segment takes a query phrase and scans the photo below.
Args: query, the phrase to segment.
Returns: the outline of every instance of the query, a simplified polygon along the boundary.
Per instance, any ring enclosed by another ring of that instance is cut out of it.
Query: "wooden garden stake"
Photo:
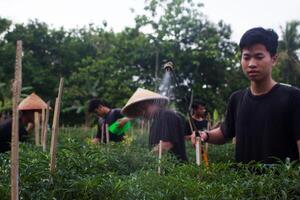
[[[34,112],[34,122],[35,126],[34,124],[35,139],[35,145],[38,145],[36,146],[40,145],[40,117],[38,112]]]
[[[53,173],[55,172],[56,168],[56,155],[57,147],[58,129],[59,125],[60,109],[62,94],[64,80],[62,77],[60,80],[58,96],[56,99],[55,104],[54,114],[52,128],[51,148],[50,151],[51,156],[50,165],[50,172]]]
[[[11,157],[11,199],[14,200],[18,200],[19,198],[19,186],[18,182],[19,178],[19,120],[18,105],[20,100],[20,96],[22,84],[22,41],[18,40],[20,41],[17,41],[16,53],[15,74],[15,78],[13,84],[13,97],[12,116],[13,116],[12,120],[12,124]]]
[[[103,124],[101,126],[101,142],[103,145],[104,141],[104,121]]]
[[[106,140],[106,144],[108,144],[110,140],[109,135],[108,124],[105,124],[105,128]]]
[[[162,141],[161,139],[159,143],[159,147],[158,162],[158,173],[160,176],[161,172],[161,165],[162,151]]]
[[[49,114],[50,103],[48,100],[47,105],[47,106],[45,114],[45,119],[43,127],[44,125],[44,127],[42,135],[43,135],[42,140],[43,151],[46,151],[47,137],[48,130]]]
[[[42,109],[41,118],[41,133],[40,144],[42,145],[43,144],[43,140],[44,136],[43,133],[44,135],[45,123],[45,115],[46,109]]]
[[[201,144],[200,137],[196,137],[196,163],[199,167],[201,164]]]

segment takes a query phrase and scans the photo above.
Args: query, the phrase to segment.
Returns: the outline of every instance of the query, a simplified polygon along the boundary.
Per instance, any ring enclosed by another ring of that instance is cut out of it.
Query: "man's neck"
[[[256,82],[252,81],[250,87],[251,93],[256,96],[265,94],[269,92],[273,87],[276,83],[273,79],[269,79],[269,80],[262,82]]]

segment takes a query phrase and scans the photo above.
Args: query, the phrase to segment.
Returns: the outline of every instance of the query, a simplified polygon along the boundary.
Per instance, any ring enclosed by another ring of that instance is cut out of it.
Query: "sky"
[[[122,31],[125,26],[134,26],[134,16],[138,13],[142,12],[144,4],[144,0],[0,0],[0,17],[4,17],[10,19],[14,22],[23,23],[27,23],[29,19],[36,19],[56,28],[63,26],[67,29],[79,27],[92,23],[101,25],[104,20],[115,31]],[[211,21],[217,23],[220,19],[231,26],[233,31],[231,40],[238,42],[243,33],[250,28],[260,26],[267,28],[273,28],[281,36],[281,31],[280,26],[284,26],[286,22],[293,20],[300,20],[300,0],[227,0],[193,0],[196,2],[202,2],[204,6],[201,10],[207,17]],[[134,9],[136,13],[131,13],[130,8]]]

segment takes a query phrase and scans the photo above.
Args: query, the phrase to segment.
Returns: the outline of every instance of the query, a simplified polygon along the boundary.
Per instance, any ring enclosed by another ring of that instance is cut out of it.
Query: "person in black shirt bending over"
[[[268,164],[276,163],[278,159],[285,161],[287,157],[291,160],[299,160],[300,144],[300,123],[299,119],[300,113],[300,90],[297,88],[280,84],[274,81],[272,77],[272,70],[276,62],[277,57],[278,35],[272,30],[259,27],[253,28],[244,33],[240,41],[239,45],[241,53],[241,64],[243,72],[250,81],[250,87],[246,89],[236,91],[230,97],[224,123],[218,128],[205,132],[201,132],[201,140],[215,144],[223,144],[227,139],[236,137],[235,157],[237,162],[247,163],[251,161],[256,161]],[[191,141],[195,141],[194,134]]]
[[[153,121],[152,122],[150,127],[149,138],[149,145],[151,149],[154,153],[159,153],[159,144],[161,140],[162,152],[170,152],[180,161],[188,161],[185,149],[184,132],[184,121],[180,115],[174,111],[166,108],[168,102],[168,98],[161,95],[148,90],[143,89],[139,88],[133,95],[129,100],[122,110],[123,114],[131,118],[137,118],[139,117]]]
[[[101,140],[104,144],[108,141],[120,142],[124,140],[124,134],[120,135],[114,134],[107,130],[108,127],[117,121],[119,121],[119,125],[118,128],[122,128],[129,119],[125,117],[121,114],[121,109],[117,108],[113,109],[109,108],[108,104],[98,99],[93,99],[89,101],[88,110],[91,113],[96,113],[99,119],[98,120],[98,129],[97,133],[92,142],[93,143],[95,144],[100,142]],[[108,133],[109,138],[106,138],[106,133]]]
[[[206,114],[205,103],[199,100],[198,101],[194,101],[192,105],[192,117],[193,123],[196,127],[198,131],[199,130],[202,131],[207,129],[208,123],[208,122],[205,115]],[[193,130],[191,130],[192,123],[191,125],[189,121],[187,121],[185,127],[185,138],[189,140],[192,134]]]
[[[29,136],[28,130],[29,131],[33,128],[34,122],[34,111],[30,110],[27,111],[23,110],[25,111],[20,111],[19,130],[19,140],[22,142],[26,140]],[[12,130],[12,118],[9,118],[0,123],[0,153],[4,153],[5,152],[10,151],[11,147],[10,142],[11,144]]]

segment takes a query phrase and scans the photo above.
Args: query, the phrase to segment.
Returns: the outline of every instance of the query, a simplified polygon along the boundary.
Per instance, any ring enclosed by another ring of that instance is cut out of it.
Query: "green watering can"
[[[124,126],[122,128],[118,128],[118,127],[120,123],[117,120],[116,122],[109,126],[108,130],[113,134],[117,135],[121,135],[125,133],[130,127],[131,129],[131,125],[130,121],[126,122]]]

